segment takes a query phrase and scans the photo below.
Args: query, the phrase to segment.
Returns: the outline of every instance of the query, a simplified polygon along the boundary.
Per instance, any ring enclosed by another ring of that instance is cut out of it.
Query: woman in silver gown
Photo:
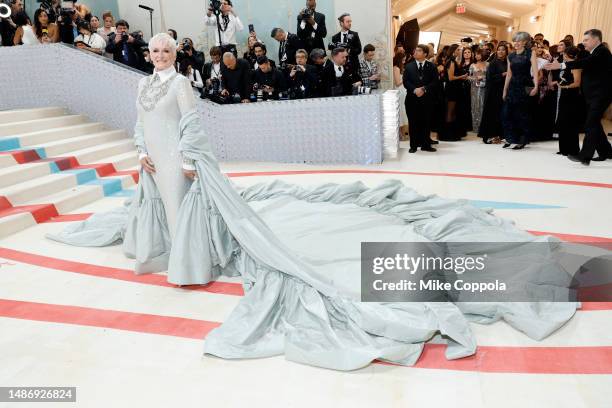
[[[358,369],[377,359],[408,365],[416,363],[426,342],[438,332],[448,340],[447,359],[459,358],[475,354],[476,342],[468,322],[490,323],[502,319],[533,338],[542,339],[560,327],[575,314],[577,303],[545,303],[534,307],[532,303],[409,302],[371,303],[361,302],[361,242],[550,242],[550,237],[535,237],[517,229],[514,225],[466,202],[421,195],[393,179],[371,189],[360,182],[345,185],[327,184],[307,188],[278,181],[239,189],[222,173],[204,134],[189,81],[174,71],[175,43],[166,33],[153,36],[149,46],[155,69],[154,75],[141,79],[138,89],[138,118],[134,137],[140,153],[142,168],[136,195],[128,207],[97,215],[48,238],[76,246],[103,246],[121,243],[125,255],[136,260],[136,273],[168,271],[168,281],[178,285],[205,284],[222,275],[241,277],[246,294],[222,325],[209,333],[204,342],[204,353],[226,358],[254,358],[284,354],[288,360],[339,370]],[[532,268],[533,262],[514,264],[514,268]]]

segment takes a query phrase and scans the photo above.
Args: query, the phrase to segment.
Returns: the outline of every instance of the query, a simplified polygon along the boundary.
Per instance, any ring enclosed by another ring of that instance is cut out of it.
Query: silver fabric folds
[[[179,149],[182,155],[195,161],[198,177],[184,198],[177,217],[176,233],[171,245],[162,203],[152,178],[142,172],[137,195],[128,211],[122,210],[97,216],[50,238],[75,245],[108,245],[123,240],[124,253],[137,259],[137,271],[154,271],[168,262],[168,281],[179,285],[204,284],[222,275],[241,276],[246,294],[222,325],[209,333],[204,342],[204,352],[224,358],[255,358],[284,354],[288,360],[338,370],[353,370],[366,366],[376,359],[412,366],[418,359],[425,343],[438,333],[448,340],[446,358],[455,359],[475,354],[476,344],[469,322],[488,323],[503,320],[532,338],[541,339],[555,331],[574,315],[579,303],[366,303],[360,301],[359,242],[376,241],[522,242],[547,241],[547,237],[534,237],[517,229],[511,222],[498,218],[463,201],[446,200],[435,196],[422,196],[398,181],[391,180],[371,189],[359,182],[345,185],[329,184],[306,188],[277,181],[240,190],[222,173],[203,133],[199,115],[193,110],[181,118]]]

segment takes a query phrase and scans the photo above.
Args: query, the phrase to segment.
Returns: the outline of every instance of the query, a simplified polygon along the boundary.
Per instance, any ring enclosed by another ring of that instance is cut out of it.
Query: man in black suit
[[[314,76],[314,88],[311,93],[311,97],[316,98],[325,97],[327,93],[325,89],[325,82],[324,73],[325,69],[328,65],[333,64],[328,58],[327,60],[327,55],[324,49],[314,49],[309,56],[314,68],[313,72]]]
[[[352,17],[347,13],[341,15],[338,19],[341,29],[341,31],[332,37],[332,41],[329,45],[329,49],[332,50],[339,47],[344,47],[349,51],[349,56],[347,65],[349,65],[348,69],[355,73],[359,73],[359,56],[362,51],[362,45],[358,33],[354,31],[351,31],[352,25]]]
[[[612,159],[612,147],[605,134],[601,121],[611,102],[612,94],[612,54],[602,43],[602,31],[595,29],[591,29],[584,33],[583,45],[590,55],[583,59],[565,63],[553,62],[545,66],[546,69],[582,69],[582,89],[587,105],[587,116],[585,126],[585,136],[582,149],[578,156],[567,156],[570,160],[580,162],[585,165],[589,165],[591,160],[598,161],[603,161],[607,159]],[[596,150],[599,158],[592,159]]]
[[[432,63],[426,60],[429,52],[429,46],[420,44],[415,49],[414,54],[414,58],[406,67],[403,76],[403,83],[407,92],[407,96],[405,102],[409,123],[410,143],[410,153],[415,153],[420,146],[422,151],[433,152],[437,150],[431,147],[431,141],[430,137],[432,112],[439,84],[437,69]]]
[[[352,95],[354,88],[361,85],[361,80],[358,74],[355,73],[348,69],[347,64],[348,53],[346,49],[342,48],[337,48],[332,51],[331,59],[332,63],[325,66],[323,70],[323,86],[324,96],[345,96]]]
[[[126,20],[119,20],[116,24],[116,32],[109,35],[106,48],[106,52],[113,54],[114,61],[122,63],[136,69],[143,70],[143,59],[141,51],[142,47],[147,45],[142,39],[133,37],[128,31],[130,26]]]
[[[297,34],[304,44],[305,49],[308,53],[317,48],[325,49],[324,39],[327,35],[327,31],[325,19],[325,15],[316,11],[316,0],[307,0],[305,9],[297,16]]]
[[[287,65],[296,65],[296,51],[303,48],[301,40],[297,35],[286,32],[280,28],[274,28],[270,36],[280,43],[279,48],[279,67],[284,71]]]

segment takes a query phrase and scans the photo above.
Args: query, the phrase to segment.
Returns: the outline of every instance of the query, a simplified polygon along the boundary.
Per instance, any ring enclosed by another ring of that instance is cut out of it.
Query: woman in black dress
[[[483,114],[478,136],[482,138],[485,144],[497,144],[501,143],[501,137],[503,134],[502,117],[503,99],[503,92],[507,70],[507,60],[508,52],[506,44],[500,44],[497,49],[495,60],[491,61],[487,70],[486,77],[486,84]]]
[[[538,70],[536,56],[528,46],[530,42],[530,35],[525,32],[517,32],[513,37],[515,51],[508,56],[508,69],[503,94],[504,102],[504,124],[506,131],[506,142],[502,148],[507,148],[515,144],[513,150],[521,150],[527,145],[530,128],[530,99],[538,95],[538,81],[534,82],[533,78],[538,78]]]
[[[437,95],[433,111],[432,130],[433,131],[439,134],[445,122],[447,102],[446,97],[446,88],[448,84],[448,73],[447,69],[449,57],[447,57],[451,46],[444,46],[442,50],[438,54],[434,62],[437,69],[439,82],[439,86],[436,91]]]
[[[567,70],[560,71],[560,79],[558,84],[560,91],[559,105],[557,115],[556,125],[559,133],[559,154],[566,156],[571,155],[578,155],[580,151],[579,140],[579,133],[581,125],[584,120],[585,103],[580,91],[582,70],[581,69]],[[574,61],[578,57],[580,50],[576,47],[569,47],[565,49],[564,61]]]
[[[469,81],[469,69],[473,59],[472,49],[468,48],[463,48],[460,59],[452,59],[449,64],[448,73],[449,82],[446,90],[446,94],[448,102],[447,107],[447,114],[444,129],[439,139],[447,141],[458,141],[467,135],[467,131],[472,130],[471,103],[471,85]]]

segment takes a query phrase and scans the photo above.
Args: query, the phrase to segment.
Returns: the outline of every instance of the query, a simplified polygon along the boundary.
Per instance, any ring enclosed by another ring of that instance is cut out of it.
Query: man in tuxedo
[[[437,150],[431,147],[431,141],[430,137],[432,112],[439,84],[437,69],[431,62],[426,59],[430,50],[427,45],[419,44],[415,49],[414,54],[414,58],[406,67],[403,76],[403,83],[406,89],[407,95],[405,102],[409,123],[410,145],[409,153],[415,153],[419,146],[422,151],[433,152]]]
[[[280,43],[279,48],[279,67],[284,71],[287,65],[296,65],[296,51],[303,48],[301,40],[297,35],[286,32],[281,28],[274,28],[270,36]]]
[[[272,99],[278,100],[280,92],[287,92],[287,87],[284,75],[276,68],[272,66],[269,59],[265,56],[261,56],[257,58],[258,68],[254,73],[253,77],[253,81],[259,90],[260,89]]]
[[[359,75],[355,73],[347,68],[347,62],[348,54],[346,49],[342,48],[337,48],[332,51],[331,59],[332,63],[325,66],[323,70],[323,79],[325,96],[347,96],[353,94],[353,88],[362,85]]]
[[[592,29],[585,32],[583,40],[583,45],[590,54],[586,58],[564,63],[556,61],[546,65],[545,68],[550,70],[559,69],[582,69],[582,89],[587,105],[587,116],[585,126],[585,137],[581,151],[578,156],[568,155],[569,160],[580,162],[585,165],[589,165],[591,161],[603,161],[607,159],[612,159],[612,147],[606,136],[601,121],[611,102],[612,94],[612,55],[609,49],[602,44],[602,32],[597,29]],[[598,151],[598,158],[593,158],[595,151]]]
[[[315,96],[317,75],[315,67],[307,64],[309,54],[303,49],[296,52],[296,64],[289,73],[288,78],[291,99],[301,99]]]
[[[124,20],[119,20],[116,24],[116,32],[109,35],[106,50],[107,53],[113,54],[114,61],[122,63],[136,69],[141,70],[143,69],[143,59],[141,51],[142,48],[147,45],[142,39],[134,37],[128,32],[129,28],[128,22]]]
[[[325,15],[316,11],[316,0],[307,0],[305,9],[297,16],[297,34],[304,44],[305,50],[309,53],[316,48],[320,48],[324,49],[324,39],[327,35],[327,31],[325,19]]]
[[[350,14],[344,12],[338,19],[341,29],[341,31],[332,37],[332,41],[329,45],[329,49],[333,51],[335,48],[342,47],[346,48],[348,50],[349,56],[347,64],[348,65],[348,69],[355,73],[359,73],[359,56],[362,51],[362,45],[358,33],[354,31],[351,31],[352,25],[352,18]]]
[[[312,51],[309,56],[312,62],[314,77],[314,87],[311,93],[311,97],[318,98],[325,97],[327,93],[324,75],[325,68],[332,63],[327,57],[325,50],[317,48]]]

